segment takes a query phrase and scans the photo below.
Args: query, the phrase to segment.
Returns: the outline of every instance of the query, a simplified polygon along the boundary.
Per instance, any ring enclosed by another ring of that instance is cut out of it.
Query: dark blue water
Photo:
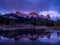
[[[3,40],[5,41],[0,41],[0,45],[60,45],[60,42],[54,43],[47,42],[43,42],[39,40],[32,41],[26,40],[21,40],[14,42],[15,41]]]
[[[18,41],[17,39],[17,41],[12,38],[10,39],[11,38],[7,38],[0,36],[1,37],[0,40],[0,45],[60,45],[60,34],[58,37],[57,32],[58,31],[52,31],[51,29],[52,34],[51,32],[51,35],[49,39],[45,36],[42,38],[40,37],[36,40],[29,40],[29,39],[24,37],[19,39]]]
[[[56,35],[52,34],[49,40],[47,37],[39,38],[36,40],[30,40],[27,38],[22,38],[17,41],[16,41],[13,39],[12,39],[1,37],[0,41],[0,45],[60,45],[60,37],[57,37],[57,35],[55,34]],[[56,36],[56,37],[55,37],[55,36]]]

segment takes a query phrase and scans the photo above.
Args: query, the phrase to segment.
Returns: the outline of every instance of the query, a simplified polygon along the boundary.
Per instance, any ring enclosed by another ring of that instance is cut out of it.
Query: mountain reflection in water
[[[38,37],[39,38],[35,40],[31,40],[26,37],[23,37],[17,41],[16,42],[13,38],[9,38],[1,36],[0,35],[1,40],[0,38],[0,45],[60,45],[60,35],[58,35],[58,32],[60,31],[51,31],[53,30],[49,31],[52,32],[50,36],[50,38],[45,37],[47,36],[42,37],[44,38]]]

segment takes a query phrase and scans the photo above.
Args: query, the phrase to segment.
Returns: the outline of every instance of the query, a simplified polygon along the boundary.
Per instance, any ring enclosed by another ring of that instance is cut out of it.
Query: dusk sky
[[[60,12],[60,0],[0,0],[0,12],[8,12],[16,10],[23,11],[23,12],[26,11],[30,11],[39,12],[43,11],[54,10]]]

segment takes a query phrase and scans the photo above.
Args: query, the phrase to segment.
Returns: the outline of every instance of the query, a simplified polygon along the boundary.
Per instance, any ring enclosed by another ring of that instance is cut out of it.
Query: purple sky
[[[23,11],[36,11],[37,12],[50,10],[56,10],[60,12],[59,8],[60,10],[60,0],[0,0],[0,12],[8,12],[16,10]]]

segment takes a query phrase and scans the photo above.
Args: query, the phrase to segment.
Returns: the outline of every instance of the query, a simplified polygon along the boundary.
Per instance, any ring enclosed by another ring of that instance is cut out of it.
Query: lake
[[[24,37],[23,37],[16,41],[12,38],[8,38],[6,37],[0,36],[0,45],[60,45],[60,35],[58,36],[57,32],[60,32],[56,30],[57,31],[51,30],[49,32],[51,32],[50,38],[48,38],[45,36],[42,38],[40,37],[35,40],[29,40],[28,38]],[[48,31],[47,31],[47,32],[48,32]]]

